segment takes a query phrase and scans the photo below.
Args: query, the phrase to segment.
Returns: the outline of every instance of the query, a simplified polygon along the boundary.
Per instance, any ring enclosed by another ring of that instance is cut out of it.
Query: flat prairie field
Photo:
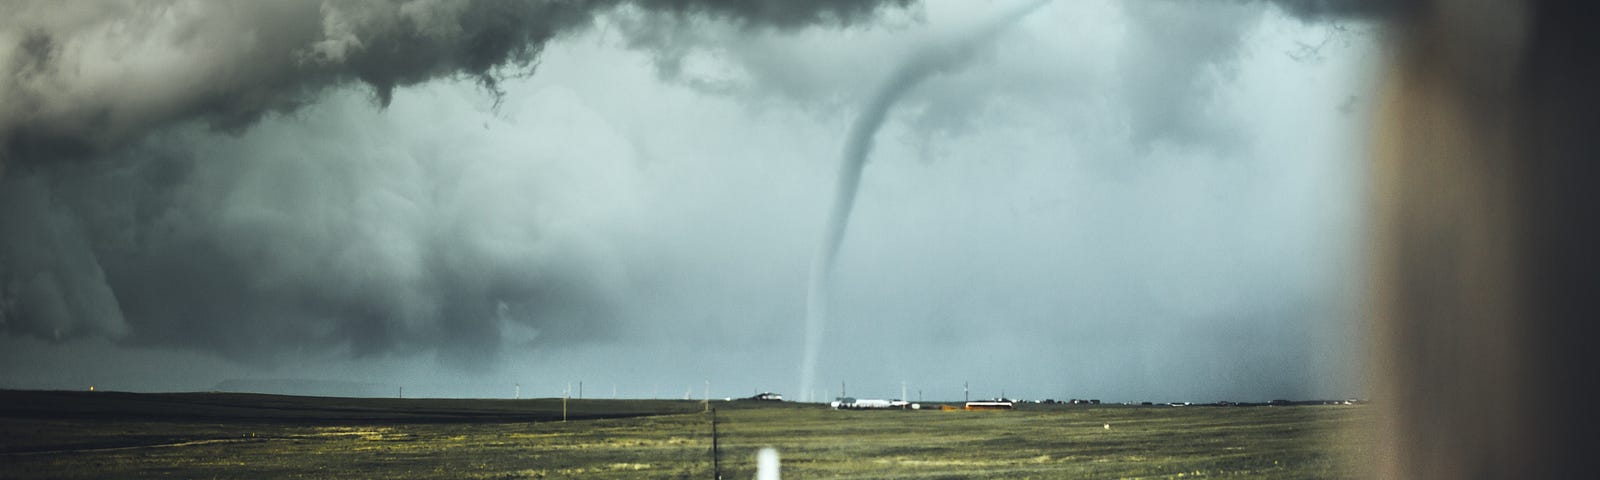
[[[717,462],[713,460],[712,416],[699,401],[651,400],[568,400],[566,421],[562,421],[562,400],[353,399],[239,394],[154,394],[0,391],[0,478],[186,478],[209,479],[316,478],[427,478],[470,479],[576,478],[624,479],[691,478],[753,479],[757,450],[770,446],[780,453],[782,478],[1252,478],[1271,479],[1364,477],[1362,466],[1372,454],[1368,429],[1373,409],[1363,405],[1214,407],[1024,405],[1013,411],[941,411],[937,402],[922,410],[835,411],[816,404],[715,400]]]

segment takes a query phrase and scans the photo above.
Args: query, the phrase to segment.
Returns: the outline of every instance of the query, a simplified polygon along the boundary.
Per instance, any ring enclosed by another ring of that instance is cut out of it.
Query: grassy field
[[[226,394],[131,394],[64,392],[0,392],[0,478],[571,478],[712,478],[711,423],[698,401],[571,401],[568,422],[560,421],[560,399],[512,400],[349,399]],[[753,478],[755,451],[770,445],[781,453],[784,478],[1349,478],[1362,476],[1353,466],[1370,454],[1360,433],[1372,414],[1367,406],[1207,407],[1060,406],[1003,412],[924,411],[833,411],[821,406],[785,403],[711,402],[717,413],[723,479]]]

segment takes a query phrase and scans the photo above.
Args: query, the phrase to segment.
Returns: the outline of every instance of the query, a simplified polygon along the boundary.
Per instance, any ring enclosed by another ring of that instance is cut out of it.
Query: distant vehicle
[[[888,400],[878,399],[857,399],[849,406],[852,408],[862,409],[875,408],[888,408],[892,406],[892,402]]]
[[[1268,406],[1287,406],[1291,404],[1290,400],[1280,399],[1276,399],[1268,402]]]
[[[908,401],[900,400],[870,399],[858,399],[851,397],[842,397],[830,403],[830,406],[835,409],[878,409],[907,408],[911,405]]]
[[[780,394],[769,392],[764,392],[745,399],[745,400],[762,401],[783,401],[782,395]]]
[[[996,400],[978,401],[971,401],[965,403],[964,410],[1010,410],[1014,408],[1014,402],[1004,399],[994,399]]]

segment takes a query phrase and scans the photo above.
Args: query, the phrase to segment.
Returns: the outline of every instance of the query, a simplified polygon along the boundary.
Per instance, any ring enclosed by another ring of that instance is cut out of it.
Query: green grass
[[[711,478],[710,421],[695,401],[572,401],[569,414],[587,419],[560,422],[560,399],[514,401],[354,399],[205,394],[151,395],[18,392],[0,392],[0,478],[489,478]],[[746,402],[716,402],[724,478],[752,478],[756,450],[770,445],[781,453],[784,478],[1346,478],[1361,476],[1355,467],[1369,452],[1360,434],[1372,414],[1367,406],[1221,407],[1056,407],[1002,412],[928,411],[833,411],[821,406]]]

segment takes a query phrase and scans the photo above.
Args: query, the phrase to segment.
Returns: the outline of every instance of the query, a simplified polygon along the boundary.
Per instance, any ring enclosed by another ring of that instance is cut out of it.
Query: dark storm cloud
[[[1302,19],[1313,20],[1382,20],[1391,18],[1397,15],[1402,15],[1422,2],[1417,0],[1267,0],[1290,14]]]
[[[446,0],[324,2],[299,0],[279,2],[100,2],[66,5],[46,1],[14,3],[0,22],[0,114],[0,163],[47,161],[62,157],[79,157],[114,148],[155,129],[188,120],[204,120],[219,129],[237,131],[272,111],[289,111],[314,100],[327,87],[358,81],[370,86],[380,104],[388,104],[395,88],[443,77],[470,76],[492,92],[503,75],[531,68],[548,40],[590,24],[594,15],[622,3],[689,16],[707,15],[756,27],[794,28],[815,23],[847,24],[876,12],[885,2],[814,2],[683,0],[636,1]]]
[[[66,207],[53,202],[44,179],[23,178],[1,183],[0,196],[0,255],[0,272],[5,275],[5,283],[0,284],[0,324],[10,333],[23,333],[53,339],[71,338],[91,334],[123,334],[127,329],[113,293],[105,282],[104,273],[98,264],[77,218],[66,211]]]
[[[872,15],[886,4],[908,5],[914,0],[881,0],[877,1],[837,0],[790,1],[785,0],[644,0],[637,2],[641,7],[682,16],[701,14],[714,18],[731,20],[751,25],[787,28],[815,25],[848,25],[861,18]]]
[[[495,177],[431,178],[461,152],[407,151],[384,139],[333,138],[311,128],[263,135],[273,141],[219,141],[193,124],[239,134],[272,113],[304,111],[344,85],[363,84],[386,106],[397,88],[441,78],[469,78],[494,93],[503,77],[531,71],[548,40],[589,25],[594,15],[623,3],[684,16],[707,16],[753,28],[797,28],[811,23],[842,24],[857,21],[881,8],[879,2],[597,1],[427,0],[404,2],[22,2],[10,5],[0,24],[0,202],[0,328],[9,334],[59,341],[90,336],[121,338],[130,344],[203,349],[246,361],[334,348],[358,356],[429,350],[462,365],[482,365],[514,337],[589,338],[605,334],[614,312],[615,275],[581,243],[544,230],[556,221],[524,218],[539,209],[539,198],[481,198]]]
[[[306,129],[258,134],[258,142],[212,147],[194,157],[156,147],[137,147],[100,160],[117,168],[74,162],[35,172],[17,172],[0,181],[5,216],[0,217],[0,270],[5,274],[6,332],[58,341],[87,336],[121,336],[132,345],[207,349],[241,361],[269,361],[280,355],[336,349],[357,357],[406,352],[434,352],[446,362],[469,367],[481,364],[518,335],[580,340],[606,334],[616,284],[584,249],[563,245],[560,236],[535,230],[548,224],[492,205],[496,201],[523,208],[517,198],[483,198],[474,192],[494,187],[480,178],[433,184],[421,169],[458,159],[384,148],[373,141],[343,140],[355,150],[341,150]],[[510,233],[496,227],[507,222],[528,226]]]
[[[24,3],[12,10],[1,31],[9,33],[2,41],[16,44],[0,111],[0,138],[4,138],[4,155],[14,162],[40,162],[106,151],[154,130],[187,120],[203,120],[220,129],[237,131],[271,111],[287,111],[314,100],[320,89],[355,80],[371,85],[380,103],[388,103],[394,88],[448,75],[471,76],[493,89],[497,67],[527,66],[535,60],[544,42],[560,32],[586,22],[590,2],[516,2],[481,0],[458,2],[411,2],[400,4],[373,2],[109,2],[63,7],[53,2]]]

